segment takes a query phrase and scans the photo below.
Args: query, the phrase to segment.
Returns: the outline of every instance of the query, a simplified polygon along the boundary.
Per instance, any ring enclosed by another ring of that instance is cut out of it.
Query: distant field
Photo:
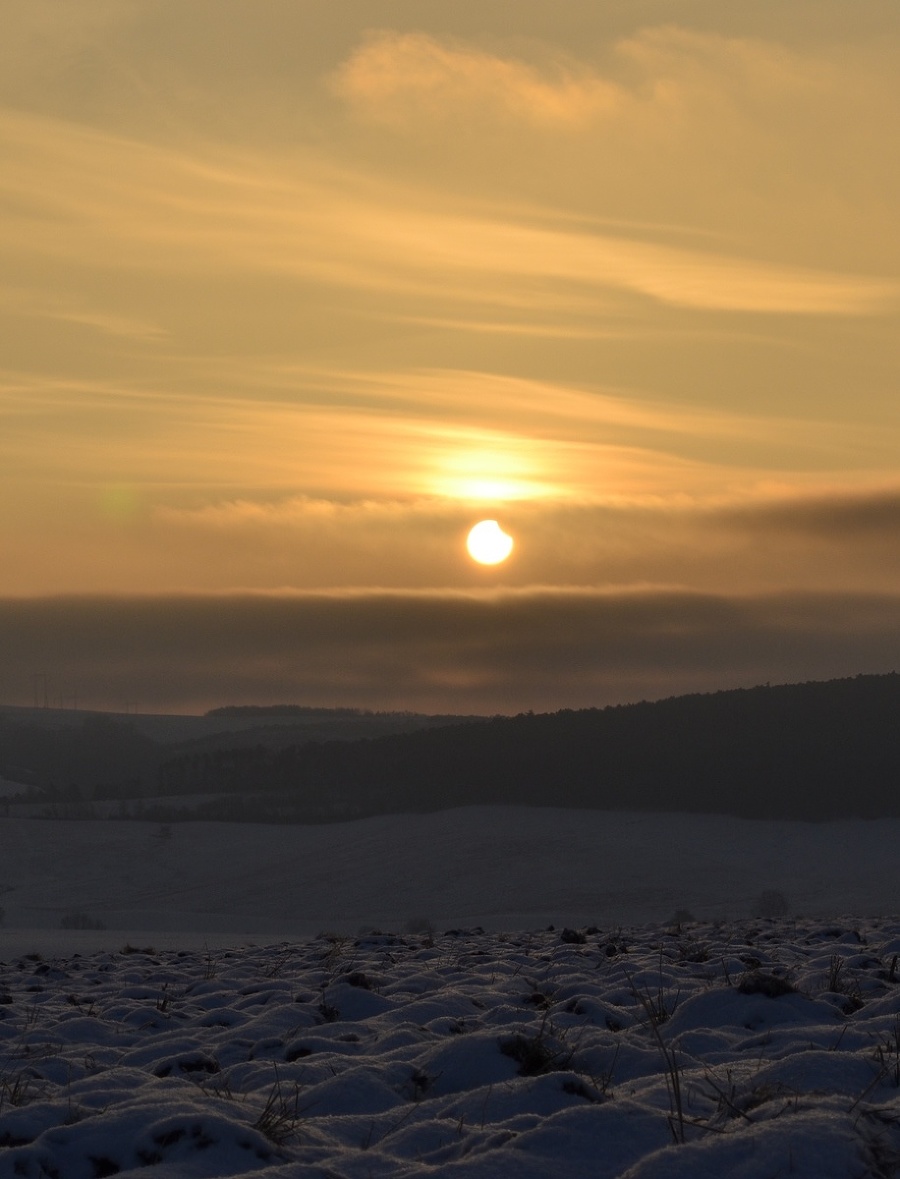
[[[135,931],[189,935],[202,946],[204,936],[312,936],[324,930],[354,933],[364,926],[397,930],[410,918],[425,916],[441,927],[480,924],[493,929],[539,927],[549,924],[661,922],[681,908],[705,919],[748,916],[763,890],[782,891],[793,913],[876,915],[900,911],[900,878],[895,870],[900,820],[816,823],[751,821],[721,816],[615,813],[554,808],[470,807],[423,815],[393,815],[320,826],[247,824],[0,819],[0,903],[7,913],[0,931],[0,948],[45,949],[68,912],[77,911],[106,926],[107,934],[85,931],[86,947],[113,946]]]

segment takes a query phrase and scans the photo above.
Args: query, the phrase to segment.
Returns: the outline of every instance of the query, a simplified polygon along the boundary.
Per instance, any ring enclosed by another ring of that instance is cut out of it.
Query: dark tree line
[[[169,762],[161,771],[167,789],[235,791],[257,795],[258,802],[299,817],[345,817],[389,811],[425,811],[478,803],[548,805],[729,814],[753,818],[828,819],[842,817],[874,818],[900,815],[900,676],[893,674],[827,682],[729,691],[626,706],[511,717],[350,742],[310,742],[279,749],[218,750]],[[265,804],[259,792],[273,796]]]
[[[348,736],[361,721],[377,734],[354,740],[310,740],[308,728],[251,728],[174,746],[151,740],[127,723],[93,714],[60,729],[0,716],[0,775],[38,787],[48,799],[69,803],[97,798],[135,799],[163,795],[210,795],[194,805],[195,817],[269,821],[329,821],[386,812],[427,811],[479,803],[544,805],[729,814],[753,818],[816,819],[900,816],[900,676],[894,673],[819,683],[747,689],[608,708],[494,718],[428,718],[370,714],[324,721]],[[184,817],[183,806],[160,814],[161,818]]]
[[[0,713],[0,775],[38,791],[45,799],[70,805],[97,799],[134,799],[164,793],[255,791],[260,787],[258,768],[265,763],[264,751],[303,744],[311,740],[349,740],[480,718],[439,717],[402,713],[364,713],[351,709],[280,708],[218,709],[213,714],[235,719],[235,728],[169,743],[141,732],[141,718],[73,711],[57,716],[38,710],[18,709]],[[247,718],[256,723],[246,728]],[[235,801],[232,811],[241,809]]]
[[[86,714],[79,724],[55,727],[16,721],[8,718],[0,718],[0,775],[34,788],[50,798],[64,800],[129,797],[149,792],[154,787],[164,755],[157,743],[135,731],[128,725],[99,714]]]

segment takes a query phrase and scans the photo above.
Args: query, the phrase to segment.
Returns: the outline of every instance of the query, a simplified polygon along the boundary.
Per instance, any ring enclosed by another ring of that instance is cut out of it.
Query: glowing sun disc
[[[496,520],[483,520],[475,525],[469,532],[466,543],[469,554],[476,562],[487,565],[499,564],[509,556],[513,547],[513,538],[503,531]]]

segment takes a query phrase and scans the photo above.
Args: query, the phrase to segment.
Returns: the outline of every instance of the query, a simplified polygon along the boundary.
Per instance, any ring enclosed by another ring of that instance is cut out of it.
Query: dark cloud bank
[[[492,596],[398,593],[8,599],[0,601],[0,701],[31,705],[45,694],[50,702],[120,710],[127,702],[143,711],[200,711],[219,704],[288,702],[428,711],[492,712],[540,711],[656,698],[683,692],[895,670],[900,664],[900,596],[803,594],[733,597],[680,592],[611,593],[549,590],[499,592]]]

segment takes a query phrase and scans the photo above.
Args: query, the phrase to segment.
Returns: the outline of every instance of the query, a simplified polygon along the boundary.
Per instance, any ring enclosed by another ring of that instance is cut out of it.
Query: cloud
[[[757,597],[668,592],[547,591],[479,593],[343,593],[297,595],[134,598],[67,598],[0,601],[0,643],[3,647],[2,698],[9,703],[30,703],[35,672],[48,673],[51,697],[77,695],[82,707],[123,707],[125,700],[138,701],[142,710],[192,710],[227,703],[288,702],[483,712],[600,705],[689,691],[894,670],[900,663],[900,599],[895,595],[781,594]]]
[[[192,154],[6,111],[0,113],[0,138],[6,159],[0,190],[30,204],[34,214],[8,218],[0,232],[0,244],[73,263],[145,269],[152,274],[269,274],[364,291],[503,307],[553,308],[597,316],[597,298],[621,291],[666,305],[691,309],[793,315],[869,315],[894,305],[899,287],[890,280],[768,262],[619,235],[534,225],[488,205],[479,216],[464,212],[448,199],[393,183],[377,184],[310,158],[290,161],[214,150]]]
[[[751,530],[829,542],[854,549],[868,547],[879,540],[892,549],[900,560],[900,489],[889,488],[852,494],[811,495],[765,505],[744,506],[727,512],[727,518],[734,526]]]
[[[0,404],[0,506],[3,592],[363,586],[470,585],[475,574],[459,561],[458,538],[470,513],[508,512],[520,539],[509,583],[678,584],[712,592],[794,586],[886,589],[899,570],[888,527],[875,527],[875,507],[829,515],[829,499],[889,482],[896,472],[893,350],[897,309],[896,12],[881,41],[863,21],[851,47],[828,44],[838,5],[816,21],[772,5],[739,15],[702,5],[710,29],[634,29],[637,19],[701,20],[697,6],[657,3],[591,15],[523,0],[515,31],[483,5],[300,5],[126,0],[68,6],[0,0],[6,20],[0,72],[0,310],[8,314]],[[360,41],[365,24],[396,18],[405,25]],[[711,27],[765,30],[769,40],[716,33]],[[818,494],[822,509],[789,502]]]
[[[710,406],[670,403],[633,388],[606,388],[600,384],[581,385],[464,368],[425,368],[387,372],[365,371],[310,372],[296,365],[272,372],[269,379],[293,388],[317,385],[330,391],[335,400],[406,412],[426,419],[434,415],[444,422],[455,421],[492,430],[509,430],[512,422],[517,433],[539,438],[626,445],[634,448],[650,443],[676,449],[683,438],[747,443],[748,451],[758,443],[770,450],[779,443],[794,453],[805,449],[826,451],[830,447],[847,448],[848,430],[847,424],[779,416],[759,416],[724,403]],[[855,427],[860,439],[873,440],[864,428]]]
[[[668,406],[636,395],[475,371],[329,372],[280,363],[227,364],[194,365],[194,393],[109,381],[62,381],[10,374],[0,385],[0,510],[4,523],[3,593],[238,589],[465,586],[485,583],[463,553],[464,534],[481,515],[501,516],[518,540],[513,562],[497,573],[508,585],[678,585],[718,592],[775,590],[779,585],[828,590],[890,589],[900,574],[900,552],[894,539],[896,482],[867,469],[841,471],[852,444],[865,456],[881,439],[881,429]]]
[[[389,586],[404,587],[502,585],[524,590],[541,583],[580,587],[681,586],[711,593],[771,593],[787,586],[822,592],[892,591],[900,577],[896,492],[800,491],[790,496],[760,488],[752,499],[743,494],[728,500],[668,496],[610,499],[605,502],[512,501],[487,507],[431,497],[411,501],[338,503],[294,498],[263,503],[237,500],[162,513],[160,543],[172,561],[177,553],[203,554],[202,565],[221,566],[230,547],[252,548],[258,584]],[[517,539],[512,561],[488,577],[465,559],[463,541],[470,525],[489,509]]]
[[[91,307],[82,300],[67,300],[51,293],[12,287],[0,290],[0,306],[6,315],[25,318],[44,319],[86,327],[109,337],[151,342],[163,340],[170,334],[154,323],[97,306]]]
[[[749,498],[757,508],[773,500],[776,480],[785,499],[835,486],[834,455],[845,454],[851,432],[840,424],[758,419],[721,410],[679,408],[632,395],[479,371],[340,372],[262,360],[244,364],[215,360],[192,365],[193,396],[145,382],[59,380],[13,373],[0,383],[0,460],[7,479],[0,489],[4,528],[4,592],[211,590],[217,588],[466,585],[473,579],[460,540],[478,515],[502,513],[521,542],[505,577],[520,585],[551,580],[564,584],[677,583],[706,588],[771,587],[775,572],[795,585],[833,586],[837,577],[872,577],[879,587],[897,571],[880,544],[874,565],[866,545],[856,544],[853,566],[836,564],[827,546],[787,541],[783,523],[764,526],[734,512],[735,501]],[[133,510],[109,512],[123,497]]]
[[[815,99],[829,96],[840,73],[839,63],[831,59],[821,44],[814,46],[808,40],[802,49],[791,47],[783,41],[747,35],[729,35],[707,28],[691,28],[673,22],[643,28],[615,43],[615,56],[622,62],[634,65],[643,79],[652,78],[657,85],[651,92],[658,101],[672,100],[674,86],[693,91],[698,99],[714,94],[721,103],[729,95],[749,92],[782,104],[786,96]]]
[[[475,32],[468,43],[439,36],[385,31],[370,36],[348,57],[333,83],[353,116],[362,121],[392,155],[401,155],[399,142],[416,153],[420,168],[439,171],[447,187],[458,187],[460,175],[478,173],[488,185],[518,196],[553,193],[552,203],[584,212],[663,220],[722,232],[762,257],[805,259],[812,268],[865,257],[874,273],[896,270],[897,242],[889,215],[898,195],[890,113],[899,101],[895,19],[878,36],[867,25],[835,37],[836,12],[818,19],[739,20],[740,36],[715,29],[735,24],[707,11],[703,29],[687,5],[664,5],[656,10],[669,23],[625,30],[605,20],[561,55],[557,39],[521,41],[495,38],[486,49]],[[767,34],[749,35],[761,23]]]
[[[515,120],[545,130],[588,132],[596,122],[659,123],[668,120],[678,130],[711,96],[718,105],[739,103],[747,97],[775,103],[827,98],[840,74],[827,59],[792,51],[784,45],[754,37],[737,37],[670,24],[643,28],[614,42],[601,68],[570,55],[544,53],[540,64],[486,50],[471,42],[425,34],[383,30],[369,33],[332,76],[332,89],[364,119],[402,126],[442,123],[477,114],[479,119]],[[587,43],[579,48],[589,53],[594,47]]]
[[[424,112],[431,119],[458,115],[460,111],[481,116],[486,112],[549,128],[578,127],[614,107],[622,98],[620,87],[603,79],[559,64],[552,72],[542,71],[522,61],[492,55],[461,42],[449,43],[423,33],[374,32],[341,66],[331,82],[336,92],[355,106],[364,117],[392,122],[421,117]]]

